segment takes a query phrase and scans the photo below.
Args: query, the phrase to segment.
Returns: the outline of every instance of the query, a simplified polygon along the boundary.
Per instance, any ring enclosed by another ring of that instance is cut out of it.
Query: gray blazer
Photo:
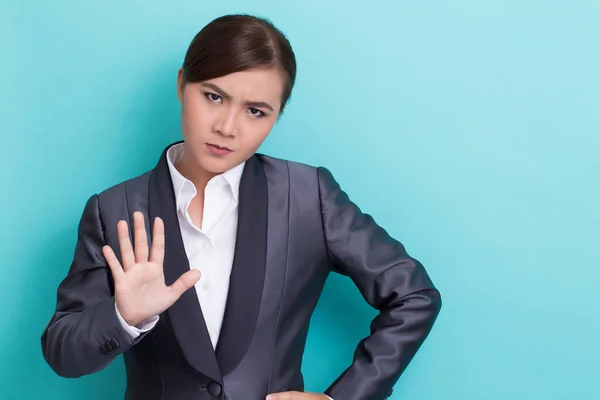
[[[188,399],[263,400],[268,393],[304,389],[301,365],[310,319],[330,271],[350,276],[369,304],[380,311],[371,324],[371,334],[358,344],[352,363],[325,392],[335,400],[365,400],[386,398],[430,331],[441,308],[441,298],[421,263],[408,255],[402,244],[391,237],[348,198],[328,170],[256,154],[246,162],[240,184],[238,229],[227,304],[217,348],[213,349],[194,287],[162,314],[155,328],[134,340],[122,329],[115,312],[112,276],[102,253],[102,246],[108,244],[118,253],[117,222],[122,219],[132,222],[133,211],[142,211],[148,227],[157,215],[163,219],[165,227],[164,279],[169,286],[189,268],[178,224],[171,180],[166,159],[167,147],[153,170],[94,195],[87,201],[80,223],[74,257],[68,273],[58,288],[56,310],[41,337],[43,356],[55,372],[63,377],[77,377],[99,371],[123,353],[127,376],[126,400],[184,400]]]

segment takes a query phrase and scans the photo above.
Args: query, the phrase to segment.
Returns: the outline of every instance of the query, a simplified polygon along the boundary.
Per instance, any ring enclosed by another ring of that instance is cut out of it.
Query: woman
[[[154,169],[89,198],[80,221],[78,240],[71,269],[59,287],[56,311],[42,336],[43,353],[50,366],[61,376],[76,377],[99,371],[123,353],[127,374],[126,399],[214,399],[249,400],[322,399],[349,400],[385,398],[431,329],[441,306],[440,296],[421,264],[406,253],[404,247],[350,201],[328,170],[282,160],[255,153],[283,111],[293,88],[297,68],[294,53],[285,36],[268,21],[250,16],[230,15],[213,20],[193,39],[178,75],[183,141],[167,146]],[[372,324],[371,335],[359,343],[352,363],[323,394],[304,392],[301,364],[310,318],[331,270],[351,277],[369,304],[381,311]]]

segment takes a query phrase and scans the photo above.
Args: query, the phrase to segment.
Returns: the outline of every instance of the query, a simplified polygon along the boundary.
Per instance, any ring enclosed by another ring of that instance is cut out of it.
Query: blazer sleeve
[[[42,353],[46,361],[57,374],[64,377],[77,377],[97,372],[110,364],[115,357],[129,348],[142,338],[143,334],[134,339],[124,330],[116,313],[112,275],[103,255],[102,248],[105,244],[103,225],[101,221],[98,196],[94,195],[86,203],[78,228],[78,236],[73,259],[68,273],[58,288],[56,310],[41,336]]]
[[[335,271],[351,278],[369,304],[380,312],[371,323],[370,335],[360,341],[355,351],[352,363],[324,393],[336,400],[385,399],[390,395],[393,387],[431,330],[441,308],[441,297],[421,263],[407,254],[403,245],[394,239],[367,214],[363,213],[349,198],[326,168],[320,167],[318,171],[323,225],[328,253]]]

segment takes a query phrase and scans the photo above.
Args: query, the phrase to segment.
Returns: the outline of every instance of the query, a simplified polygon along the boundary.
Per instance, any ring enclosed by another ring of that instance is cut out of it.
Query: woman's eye
[[[248,111],[250,114],[256,117],[263,117],[264,115],[265,114],[261,111],[255,108],[249,108]]]
[[[214,102],[221,102],[221,96],[218,95],[214,93],[205,93],[205,96],[210,100]]]

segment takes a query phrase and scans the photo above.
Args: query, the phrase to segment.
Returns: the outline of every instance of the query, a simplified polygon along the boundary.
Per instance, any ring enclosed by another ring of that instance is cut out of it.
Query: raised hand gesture
[[[117,224],[119,242],[123,265],[121,265],[114,252],[110,246],[103,246],[103,253],[110,267],[115,284],[115,297],[117,309],[123,318],[131,327],[146,319],[158,315],[170,307],[184,292],[192,287],[200,278],[200,271],[193,269],[185,273],[169,287],[165,283],[163,268],[165,238],[163,221],[159,218],[155,219],[152,236],[152,245],[149,252],[144,218],[141,212],[134,212],[134,249],[131,244],[127,222],[122,220]]]

